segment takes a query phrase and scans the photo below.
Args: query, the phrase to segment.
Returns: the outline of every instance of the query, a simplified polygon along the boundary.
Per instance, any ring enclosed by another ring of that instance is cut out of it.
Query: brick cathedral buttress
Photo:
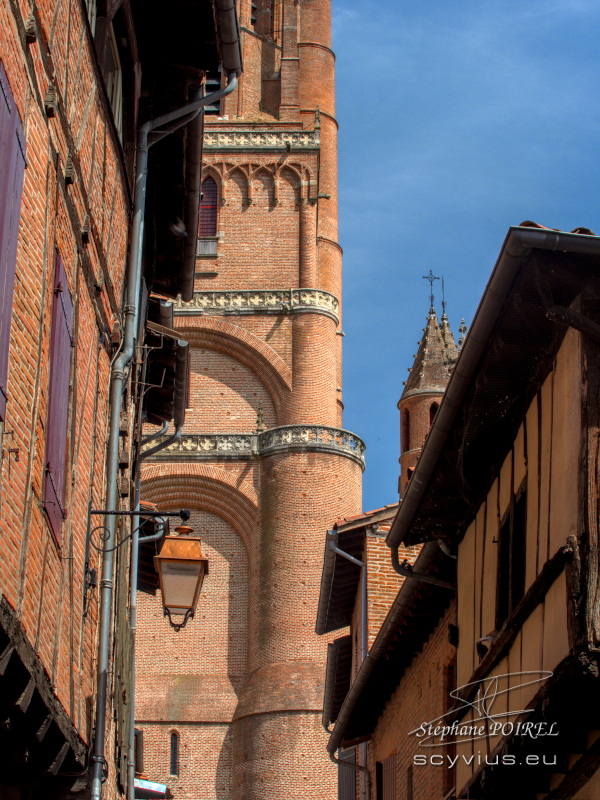
[[[222,102],[219,115],[205,118],[204,179],[210,177],[218,187],[216,235],[199,238],[194,300],[176,308],[176,326],[191,345],[190,407],[180,445],[145,463],[142,494],[163,508],[192,508],[192,524],[211,563],[194,619],[180,633],[165,629],[159,595],[140,594],[137,657],[137,726],[143,731],[145,775],[169,785],[175,799],[322,800],[336,796],[337,770],[327,757],[321,719],[327,639],[314,632],[322,562],[323,532],[334,520],[361,512],[362,441],[342,429],[341,363],[341,249],[337,240],[337,127],[334,100],[334,56],[331,50],[330,0],[243,1],[239,11],[245,69],[237,92]],[[177,764],[171,758],[170,742],[177,735]]]

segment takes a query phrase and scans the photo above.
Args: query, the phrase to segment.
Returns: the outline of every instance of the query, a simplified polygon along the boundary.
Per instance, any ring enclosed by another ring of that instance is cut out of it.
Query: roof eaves
[[[460,354],[426,442],[400,507],[387,537],[389,547],[397,547],[403,541],[408,542],[409,530],[429,485],[443,447],[457,416],[465,395],[489,340],[499,315],[509,295],[514,282],[525,260],[533,249],[574,253],[600,256],[600,237],[577,233],[565,233],[542,228],[517,226],[509,229],[493,271]]]
[[[385,653],[388,645],[398,626],[408,609],[411,601],[420,582],[415,579],[407,579],[403,583],[383,623],[369,652],[359,669],[355,679],[341,708],[335,725],[326,748],[332,754],[341,746],[347,726],[361,696],[368,686],[372,674],[379,661]],[[423,547],[414,565],[416,572],[423,573],[427,572],[439,548],[436,542],[428,542]],[[390,695],[395,690],[395,686],[391,688]]]

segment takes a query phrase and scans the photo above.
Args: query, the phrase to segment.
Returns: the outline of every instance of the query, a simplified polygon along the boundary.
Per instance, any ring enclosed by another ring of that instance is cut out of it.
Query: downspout
[[[134,782],[135,778],[135,686],[136,682],[135,653],[137,618],[137,580],[139,560],[139,541],[141,478],[141,462],[181,438],[181,427],[178,427],[172,436],[152,448],[139,453],[135,480],[134,501],[134,510],[136,514],[132,517],[133,533],[131,545],[129,618],[132,637],[132,646],[131,650],[132,666],[129,692],[131,709],[129,731],[127,796],[128,800],[134,800],[135,792]],[[159,432],[142,440],[142,444],[148,444],[166,433],[170,423],[165,422]],[[162,537],[164,530],[164,524],[156,535],[142,538],[144,542],[151,541]]]
[[[135,334],[139,309],[147,177],[149,142],[150,133],[159,128],[194,112],[199,112],[201,108],[231,93],[237,85],[237,76],[230,72],[227,86],[214,93],[193,101],[180,108],[144,123],[139,129],[136,153],[136,172],[130,252],[127,273],[124,334],[122,351],[115,361],[111,377],[109,434],[107,450],[107,479],[106,512],[116,511],[118,504],[117,479],[118,474],[119,426],[126,375],[134,353]],[[105,517],[106,538],[102,566],[102,578],[100,586],[99,633],[96,697],[96,726],[92,759],[91,800],[100,800],[102,792],[102,780],[106,761],[104,757],[112,606],[114,559],[114,545],[116,517],[109,512]]]
[[[456,590],[456,586],[449,582],[437,578],[428,574],[414,571],[408,563],[399,564],[399,544],[390,544],[392,565],[396,573],[405,578],[411,580],[419,581],[447,589],[453,592]]]
[[[361,665],[365,661],[367,654],[367,567],[366,562],[360,560],[342,550],[335,544],[335,540],[333,539],[328,543],[331,550],[353,563],[361,568]],[[364,796],[365,800],[370,800],[371,792],[371,777],[367,765],[367,745],[365,741],[361,745],[361,757],[362,765],[349,762],[337,758],[330,752],[330,759],[338,764],[353,768],[364,773],[366,776],[364,788]],[[337,536],[337,531],[328,531],[329,535]]]

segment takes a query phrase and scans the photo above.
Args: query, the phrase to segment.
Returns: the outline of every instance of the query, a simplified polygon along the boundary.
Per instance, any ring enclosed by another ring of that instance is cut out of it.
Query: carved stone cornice
[[[149,461],[179,461],[216,460],[246,459],[288,452],[327,452],[351,458],[364,469],[365,465],[365,444],[357,435],[343,429],[317,425],[289,425],[270,429],[261,433],[241,434],[214,434],[194,433],[183,435],[181,439],[150,457]],[[143,447],[142,451],[154,446],[156,442],[165,441],[170,437],[164,436]]]
[[[314,130],[274,131],[256,131],[252,130],[236,131],[204,131],[204,151],[279,150],[314,150],[320,148],[320,129]]]
[[[338,323],[339,319],[338,315],[339,301],[333,294],[317,289],[307,288],[303,289],[210,291],[195,292],[192,301],[184,302],[179,299],[175,302],[174,313],[178,315],[229,315],[310,313],[319,313],[329,317]]]
[[[365,444],[357,435],[345,430],[327,426],[309,425],[288,425],[267,430],[260,434],[259,441],[260,455],[268,455],[279,452],[294,451],[307,451],[330,452],[349,457],[356,461],[364,469],[365,463],[364,458]]]

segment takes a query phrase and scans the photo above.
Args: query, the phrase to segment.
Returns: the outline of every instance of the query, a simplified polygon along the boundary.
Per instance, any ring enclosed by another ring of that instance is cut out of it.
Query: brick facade
[[[144,774],[165,781],[176,798],[234,798],[238,800],[327,800],[335,791],[337,773],[327,756],[321,718],[326,640],[313,633],[322,561],[322,532],[337,518],[360,512],[361,444],[342,430],[340,306],[341,294],[341,250],[337,242],[336,131],[329,5],[319,0],[299,8],[290,0],[280,4],[257,3],[255,25],[249,0],[242,1],[239,11],[243,40],[244,72],[237,92],[222,102],[219,117],[206,118],[203,176],[216,181],[218,199],[216,237],[205,244],[210,253],[197,257],[194,301],[176,309],[175,325],[191,346],[191,390],[181,445],[144,465],[142,497],[169,508],[191,507],[192,523],[205,544],[211,562],[195,618],[181,632],[164,631],[159,597],[140,596],[139,623],[137,725],[144,733]],[[166,773],[169,731],[178,728],[183,758],[177,779]],[[158,689],[156,677],[162,670],[174,675],[167,688]]]
[[[21,122],[27,161],[20,205],[8,367],[6,416],[2,425],[0,589],[4,633],[17,648],[20,660],[35,676],[36,689],[22,724],[34,726],[36,699],[43,696],[46,704],[58,701],[51,714],[71,737],[71,748],[55,769],[81,772],[92,733],[97,607],[97,596],[86,587],[85,561],[98,570],[97,552],[86,553],[87,506],[102,507],[104,494],[104,444],[106,440],[111,330],[120,310],[128,234],[130,191],[122,146],[116,132],[97,64],[94,45],[83,3],[40,2],[0,2],[0,61]],[[66,440],[64,518],[53,533],[43,506],[49,503],[46,462],[49,438],[56,434],[48,411],[52,339],[51,328],[55,266],[60,256],[67,280],[62,289],[73,305]],[[59,796],[78,781],[45,773],[55,755],[45,756],[44,743],[30,747],[28,781],[35,781],[39,768],[45,776],[42,782],[47,797]],[[0,772],[0,795],[20,798],[18,772],[3,746],[7,760]],[[18,656],[3,665],[3,675],[10,676]],[[116,791],[112,767],[106,796]],[[7,676],[6,699],[14,689]]]
[[[376,774],[375,764],[394,755],[395,773],[395,784],[393,797],[411,797],[415,800],[431,800],[444,797],[454,785],[453,772],[444,764],[438,766],[422,765],[415,756],[444,754],[443,748],[430,749],[418,746],[420,739],[410,733],[415,730],[423,723],[436,719],[450,709],[453,702],[448,692],[455,689],[454,676],[456,649],[448,641],[448,624],[456,624],[456,605],[452,603],[422,649],[405,672],[397,688],[382,712],[368,748],[369,754],[369,764],[372,774]]]

